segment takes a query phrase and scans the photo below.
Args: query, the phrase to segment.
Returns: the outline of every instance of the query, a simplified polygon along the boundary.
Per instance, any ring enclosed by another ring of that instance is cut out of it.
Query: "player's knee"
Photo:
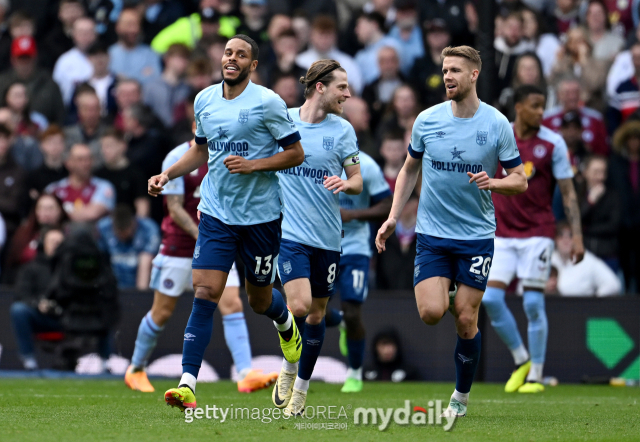
[[[471,312],[467,312],[463,311],[464,312],[459,313],[456,319],[456,325],[458,330],[475,330],[477,326],[477,315]]]
[[[195,298],[203,299],[208,301],[215,302],[219,302],[220,296],[212,287],[208,286],[195,286]]]
[[[248,301],[250,306],[255,313],[259,314],[263,314],[268,309],[271,304],[271,297],[266,298],[255,296],[248,295]]]
[[[152,307],[151,313],[153,321],[156,325],[160,327],[164,326],[171,316],[174,310],[168,306],[162,306],[160,307]]]
[[[311,325],[317,325],[321,323],[324,317],[324,312],[318,312],[320,311],[316,312],[310,312],[307,317],[306,322],[310,324]]]
[[[523,304],[524,311],[529,321],[536,321],[544,317],[545,313],[544,298],[542,294],[538,296],[525,297]]]
[[[219,305],[219,309],[223,315],[238,313],[243,311],[243,305],[241,300],[238,295],[230,294],[227,298],[227,294],[223,294]]]
[[[491,291],[487,290],[484,295],[482,299],[482,304],[490,315],[495,312],[499,311],[503,306],[505,302],[503,297],[493,295]]]
[[[295,317],[303,317],[308,315],[311,307],[301,300],[292,300],[288,304],[291,311]]]
[[[439,323],[445,312],[445,310],[441,307],[431,305],[425,306],[419,307],[419,313],[422,320],[425,324],[430,325],[435,325]]]

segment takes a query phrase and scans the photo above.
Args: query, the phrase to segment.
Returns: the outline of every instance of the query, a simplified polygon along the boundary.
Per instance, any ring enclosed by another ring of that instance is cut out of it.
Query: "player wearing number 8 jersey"
[[[284,415],[303,415],[310,378],[324,341],[326,304],[335,291],[340,259],[342,226],[339,203],[339,192],[356,195],[362,191],[363,184],[360,169],[355,131],[350,123],[340,117],[343,102],[350,97],[346,71],[335,60],[320,60],[312,64],[302,82],[305,86],[305,103],[299,108],[290,110],[291,117],[300,131],[306,158],[301,166],[278,172],[283,188],[285,207],[283,223],[283,237],[278,264],[279,275],[284,287],[288,302],[303,338],[302,353],[299,363],[291,363],[285,359],[277,382],[274,388],[272,398],[276,407],[285,408]],[[340,179],[344,169],[346,180]]]
[[[556,180],[562,194],[565,212],[572,228],[574,258],[579,262],[584,254],[580,221],[580,213],[572,180],[573,173],[566,145],[562,137],[541,125],[545,103],[544,93],[535,86],[521,86],[514,93],[516,117],[513,128],[529,184],[529,190],[524,194],[508,199],[500,195],[493,195],[498,226],[496,234],[494,259],[489,276],[488,287],[483,298],[483,304],[494,328],[511,352],[515,363],[515,369],[505,387],[505,392],[536,393],[543,391],[542,372],[545,358],[548,330],[543,291],[551,270],[551,256],[555,231],[555,219],[551,209]],[[505,291],[515,276],[523,285],[523,305],[528,321],[528,341],[531,357],[523,343],[514,318],[505,303]],[[497,175],[503,175],[500,168]]]
[[[456,387],[444,416],[462,416],[466,414],[469,393],[480,355],[480,333],[477,327],[478,313],[492,259],[495,230],[494,210],[491,198],[492,192],[510,195],[521,193],[527,189],[527,183],[512,131],[507,119],[494,108],[479,101],[476,91],[476,83],[481,67],[480,54],[470,46],[446,47],[442,53],[443,64],[442,69],[447,96],[450,100],[423,111],[414,122],[408,156],[397,180],[392,208],[388,219],[378,231],[376,243],[379,252],[384,251],[386,239],[395,231],[396,220],[414,188],[421,168],[423,176],[417,223],[418,241],[414,275],[414,284],[418,310],[422,320],[429,325],[437,324],[450,306],[449,287],[457,283],[457,291],[452,308],[458,337],[454,355],[456,370]],[[500,161],[509,176],[501,180],[492,179]]]
[[[190,317],[185,330],[183,349],[183,373],[179,386],[165,392],[165,403],[183,409],[196,407],[195,387],[204,352],[211,338],[213,317],[237,253],[245,264],[246,289],[250,305],[254,311],[273,319],[279,334],[280,344],[286,359],[293,363],[299,361],[302,343],[297,328],[280,292],[273,288],[280,246],[282,198],[276,171],[300,165],[305,158],[297,128],[289,116],[283,100],[274,92],[250,82],[249,76],[258,66],[258,45],[246,35],[236,35],[227,42],[221,62],[224,83],[208,87],[199,93],[194,103],[196,128],[195,143],[173,166],[149,180],[149,194],[158,196],[170,180],[189,173],[207,162],[209,170],[201,185],[201,200],[198,208],[201,212],[198,237],[193,254],[192,268],[195,297]]]

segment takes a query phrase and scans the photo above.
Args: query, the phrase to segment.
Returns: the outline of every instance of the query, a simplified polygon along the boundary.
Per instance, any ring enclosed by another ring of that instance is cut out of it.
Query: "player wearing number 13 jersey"
[[[275,407],[284,408],[284,415],[303,414],[311,375],[323,344],[325,329],[325,313],[328,300],[335,291],[339,269],[342,224],[339,203],[339,193],[359,194],[363,187],[355,132],[350,123],[340,117],[343,102],[350,97],[346,71],[335,60],[320,60],[312,64],[302,82],[305,86],[305,104],[289,112],[300,131],[305,154],[303,165],[278,172],[283,188],[285,207],[283,223],[283,237],[278,264],[279,275],[284,287],[288,302],[303,338],[302,353],[299,364],[292,364],[285,359],[272,396]],[[344,169],[346,180],[340,179]]]
[[[174,310],[179,296],[185,291],[192,290],[191,261],[198,233],[197,207],[200,201],[200,185],[207,172],[207,165],[202,166],[183,177],[176,178],[166,184],[163,192],[165,209],[165,216],[162,222],[162,243],[160,251],[153,261],[150,286],[154,291],[154,298],[151,310],[143,318],[139,327],[131,364],[125,375],[125,384],[134,390],[153,393],[154,389],[148,379],[144,369],[161,333]],[[229,274],[224,292],[219,305],[227,344],[238,373],[238,389],[242,392],[250,392],[265,388],[274,382],[277,377],[277,373],[264,374],[260,371],[251,369],[251,351],[247,327],[239,294],[240,283],[235,264]],[[165,170],[178,161],[189,148],[189,143],[183,143],[172,150],[165,159],[162,166]]]
[[[376,243],[379,253],[384,250],[386,240],[394,231],[396,222],[414,187],[421,168],[423,176],[416,231],[418,235],[417,253],[415,261],[414,282],[418,311],[423,321],[429,325],[437,324],[450,306],[450,286],[457,283],[457,292],[452,310],[458,336],[454,356],[456,371],[456,388],[443,417],[466,415],[469,393],[479,359],[481,338],[477,325],[478,314],[492,258],[495,229],[494,210],[491,198],[492,192],[513,195],[527,190],[527,182],[511,128],[506,118],[494,108],[479,101],[476,91],[476,82],[481,69],[481,61],[478,51],[467,46],[445,48],[442,53],[444,82],[447,96],[450,100],[423,111],[414,122],[408,156],[397,180],[392,208],[388,219],[378,231]],[[501,180],[492,179],[500,162],[509,176]]]
[[[552,211],[552,202],[556,181],[562,194],[565,212],[572,227],[574,256],[580,261],[584,253],[580,223],[580,215],[572,180],[573,174],[566,144],[561,136],[541,125],[545,103],[543,92],[534,86],[522,86],[516,90],[514,96],[516,116],[514,127],[516,139],[529,184],[528,191],[524,194],[509,198],[499,195],[493,195],[496,211],[497,225],[494,260],[489,275],[488,287],[483,298],[483,304],[494,328],[511,352],[515,363],[515,369],[505,388],[505,392],[536,393],[543,391],[542,373],[546,350],[548,330],[543,291],[551,269],[551,256],[555,231],[555,220]],[[528,321],[528,342],[531,355],[526,350],[514,319],[505,302],[505,291],[515,276],[519,279],[523,287],[523,305]],[[498,169],[498,176],[503,175],[503,171]]]
[[[170,180],[189,173],[206,163],[209,169],[201,185],[201,199],[198,208],[201,212],[198,237],[193,254],[192,269],[195,298],[184,335],[183,348],[183,374],[178,387],[165,392],[165,403],[183,409],[196,407],[195,391],[197,378],[205,350],[211,338],[214,313],[218,305],[237,252],[245,264],[246,289],[250,306],[256,313],[265,315],[274,321],[285,358],[292,363],[299,361],[302,344],[297,328],[280,292],[273,288],[281,239],[281,221],[282,199],[276,171],[300,165],[304,159],[299,132],[288,114],[284,101],[275,93],[250,81],[250,74],[257,69],[259,52],[256,42],[245,35],[236,35],[227,42],[221,61],[223,82],[209,87],[200,92],[194,102],[196,128],[194,145],[172,166],[149,180],[149,194],[158,196]]]

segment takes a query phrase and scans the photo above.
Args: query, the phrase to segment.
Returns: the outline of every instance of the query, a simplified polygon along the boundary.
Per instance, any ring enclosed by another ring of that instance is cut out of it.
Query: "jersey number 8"
[[[487,277],[490,269],[491,257],[484,258],[481,256],[477,256],[472,258],[473,262],[469,270],[472,273],[477,275],[481,274],[485,277]],[[481,270],[477,268],[482,265]]]
[[[329,274],[327,278],[327,282],[331,284],[332,283],[333,283],[336,277],[336,267],[337,267],[336,263],[334,263],[330,265],[328,269]]]

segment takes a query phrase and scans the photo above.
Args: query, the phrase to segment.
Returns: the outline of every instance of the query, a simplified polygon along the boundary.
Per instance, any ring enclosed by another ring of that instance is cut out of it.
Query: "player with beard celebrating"
[[[165,403],[182,409],[196,407],[196,381],[205,350],[211,338],[214,312],[222,294],[237,252],[245,264],[246,289],[250,305],[254,311],[272,319],[279,333],[281,347],[288,362],[295,363],[300,359],[302,342],[298,330],[280,292],[273,288],[281,239],[282,197],[276,171],[294,167],[303,163],[304,155],[298,130],[288,114],[284,101],[275,93],[250,81],[249,76],[257,67],[258,47],[254,40],[244,35],[237,35],[228,40],[222,59],[223,83],[208,87],[199,93],[194,104],[196,126],[195,143],[174,165],[149,180],[149,195],[161,195],[164,185],[171,180],[189,173],[208,162],[208,172],[201,185],[201,198],[198,208],[201,214],[192,264],[195,298],[184,336],[183,353],[183,374],[178,387],[165,392]]]
[[[566,144],[561,136],[541,125],[545,104],[544,92],[534,86],[526,85],[518,88],[514,95],[516,117],[513,128],[528,180],[529,190],[524,194],[508,199],[501,195],[494,195],[497,223],[494,258],[489,277],[488,287],[482,301],[495,330],[512,353],[516,367],[505,387],[505,392],[536,393],[543,392],[542,373],[546,350],[548,328],[543,291],[550,273],[555,231],[555,220],[552,210],[552,202],[556,180],[561,191],[565,213],[572,229],[574,261],[580,262],[584,255],[581,225],[581,215],[572,179],[573,173]],[[505,303],[505,292],[514,277],[518,277],[523,286],[523,307],[528,320],[528,342],[531,355],[527,352],[512,314]],[[503,174],[499,167],[498,174]]]
[[[355,132],[350,123],[340,117],[343,110],[342,105],[350,96],[346,72],[336,60],[320,60],[313,63],[300,81],[305,85],[305,103],[299,108],[290,110],[291,117],[300,131],[305,152],[303,165],[277,173],[283,185],[285,212],[283,223],[283,237],[278,266],[279,275],[284,287],[288,302],[303,337],[302,354],[299,363],[291,363],[285,358],[272,395],[275,406],[284,409],[284,415],[303,415],[311,375],[322,347],[325,333],[325,313],[328,300],[335,291],[340,262],[342,224],[339,203],[339,193],[357,195],[362,191],[363,185],[358,157],[359,151]],[[347,179],[340,178],[344,170]]]
[[[480,356],[481,335],[477,327],[478,314],[491,263],[496,225],[491,194],[515,195],[527,190],[527,181],[510,124],[505,117],[494,108],[479,101],[475,87],[482,66],[479,52],[468,46],[446,47],[442,52],[442,69],[447,96],[450,100],[423,111],[414,122],[408,156],[397,180],[392,208],[388,219],[377,232],[376,245],[379,253],[385,250],[386,239],[394,232],[397,219],[414,188],[421,168],[423,176],[416,229],[418,240],[414,274],[415,296],[420,317],[428,326],[437,324],[449,308],[451,290],[457,337],[454,359],[456,370],[456,387],[444,416],[466,416],[469,393]],[[499,160],[509,176],[499,180],[494,179]]]

